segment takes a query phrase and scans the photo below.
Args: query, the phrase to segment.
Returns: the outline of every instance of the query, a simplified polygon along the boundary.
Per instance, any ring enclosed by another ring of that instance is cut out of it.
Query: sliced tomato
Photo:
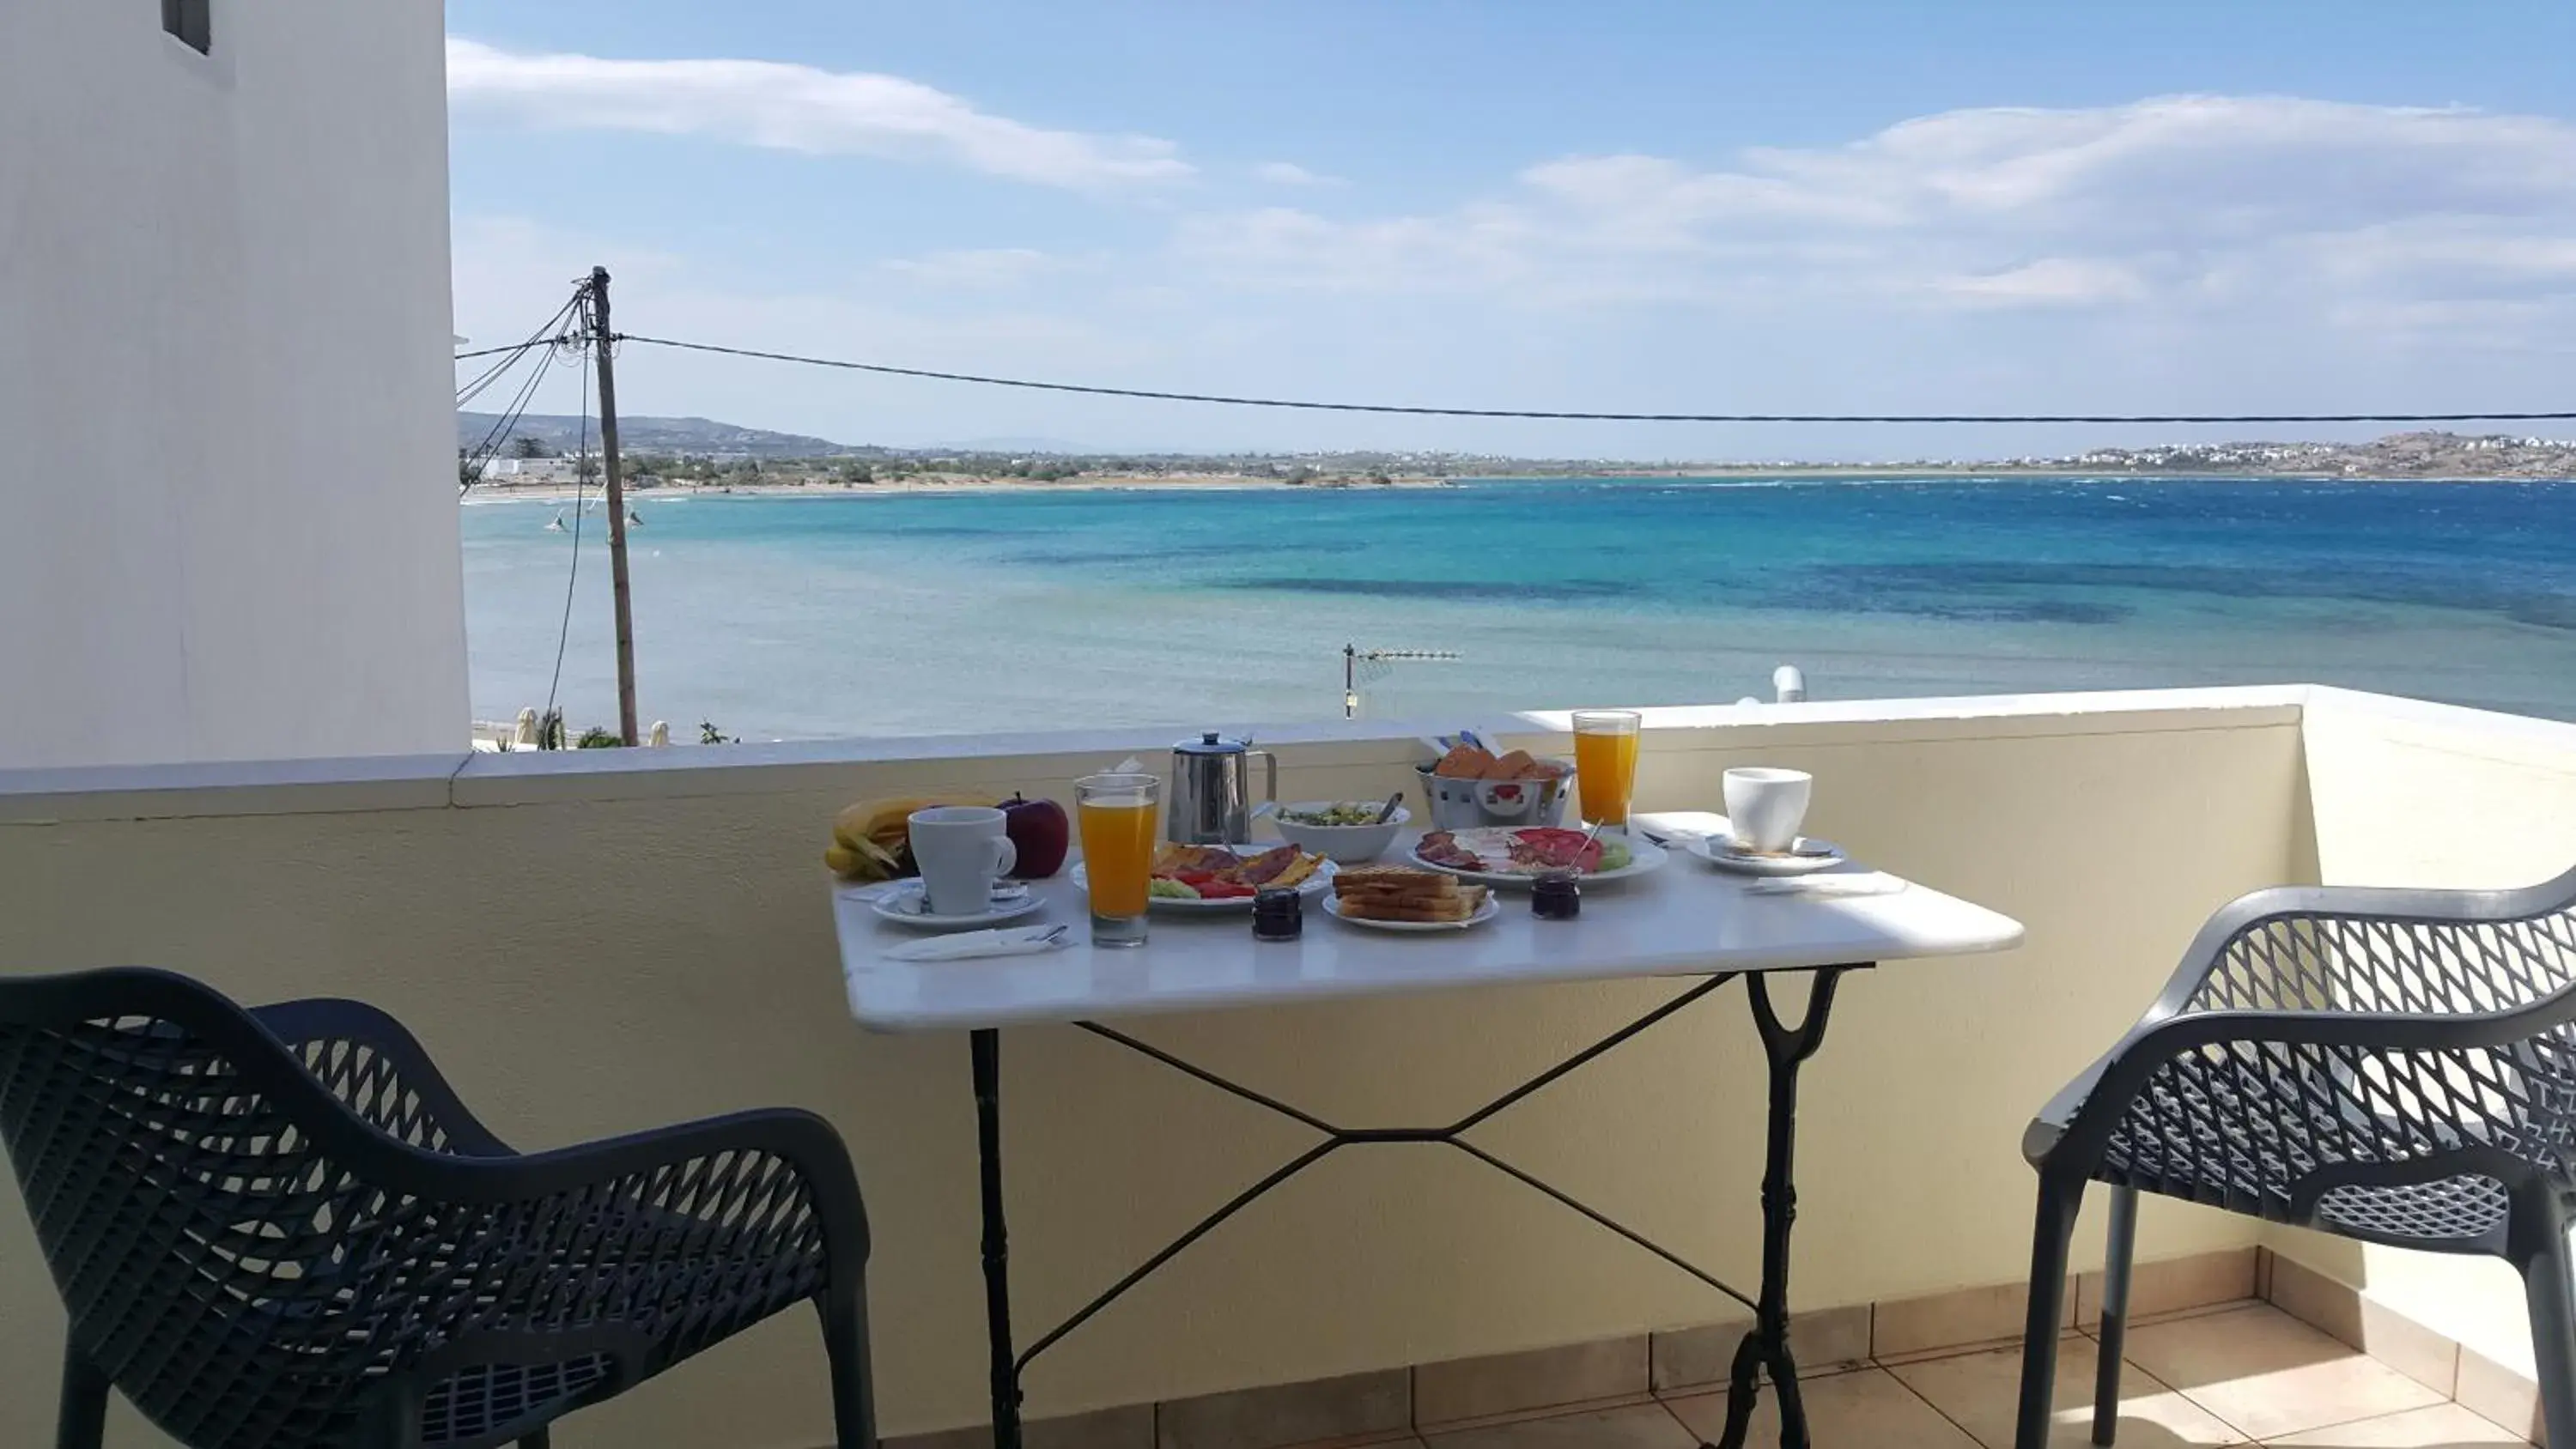
[[[1230,899],[1251,897],[1257,894],[1255,887],[1237,882],[1211,879],[1203,884],[1193,882],[1200,891],[1201,899]]]

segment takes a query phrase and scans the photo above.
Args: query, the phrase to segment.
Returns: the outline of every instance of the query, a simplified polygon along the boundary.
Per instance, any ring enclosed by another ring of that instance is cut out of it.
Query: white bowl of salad
[[[1377,816],[1385,807],[1383,801],[1310,801],[1280,805],[1272,814],[1282,840],[1341,864],[1362,864],[1383,856],[1412,816],[1401,804],[1387,821],[1378,824]]]

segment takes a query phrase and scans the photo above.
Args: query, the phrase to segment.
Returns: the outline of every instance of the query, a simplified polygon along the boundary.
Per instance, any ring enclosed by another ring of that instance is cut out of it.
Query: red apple
[[[1064,808],[1050,800],[1029,800],[1017,793],[997,807],[1004,812],[1006,833],[1018,854],[1013,876],[1020,879],[1041,879],[1054,876],[1063,866],[1070,849],[1070,821]]]

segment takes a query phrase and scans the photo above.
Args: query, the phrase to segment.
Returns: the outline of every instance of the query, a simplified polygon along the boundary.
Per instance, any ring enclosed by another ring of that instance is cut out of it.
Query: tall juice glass
[[[1573,716],[1576,769],[1584,823],[1626,832],[1639,748],[1640,715],[1630,711],[1576,711]]]
[[[1104,774],[1082,778],[1075,783],[1077,817],[1087,877],[1093,942],[1097,946],[1122,947],[1141,946],[1147,938],[1147,913],[1151,864],[1156,848],[1160,779],[1148,774]]]

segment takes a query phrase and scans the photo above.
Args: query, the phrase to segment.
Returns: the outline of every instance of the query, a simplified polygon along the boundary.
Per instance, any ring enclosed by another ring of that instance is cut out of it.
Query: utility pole
[[[589,278],[590,310],[596,353],[605,489],[608,508],[609,546],[613,589],[620,728],[622,743],[630,748],[639,744],[626,526],[613,370],[613,354],[609,293],[610,275],[604,267],[595,267]]]

